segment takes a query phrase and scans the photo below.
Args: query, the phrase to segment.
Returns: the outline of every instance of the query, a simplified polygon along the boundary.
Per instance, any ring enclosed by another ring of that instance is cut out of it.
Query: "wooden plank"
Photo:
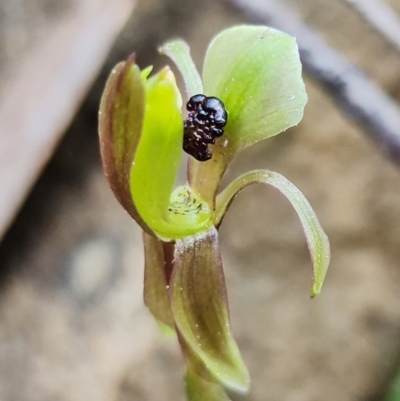
[[[136,0],[80,0],[73,11],[68,14],[36,49],[24,58],[14,76],[7,84],[2,92],[0,104],[0,238],[4,235],[38,175],[51,156],[60,138],[76,112],[106,57],[117,35],[133,11]]]
[[[380,0],[341,0],[343,1],[351,6],[360,13],[363,18],[378,32],[400,52],[400,18],[390,6]]]

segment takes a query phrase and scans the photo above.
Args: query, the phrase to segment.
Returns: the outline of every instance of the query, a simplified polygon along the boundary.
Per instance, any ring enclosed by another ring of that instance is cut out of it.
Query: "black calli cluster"
[[[207,145],[214,144],[216,138],[222,136],[224,132],[224,128],[227,122],[227,112],[222,101],[215,97],[207,97],[201,94],[190,97],[186,106],[189,113],[184,123],[183,150],[190,155],[200,161],[206,161],[212,159],[212,151]]]

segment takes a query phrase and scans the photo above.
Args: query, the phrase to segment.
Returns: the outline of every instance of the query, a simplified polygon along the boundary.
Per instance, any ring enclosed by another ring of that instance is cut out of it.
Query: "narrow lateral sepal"
[[[279,190],[289,201],[299,216],[306,238],[313,266],[313,273],[311,295],[313,297],[320,293],[329,266],[330,258],[330,246],[328,238],[321,226],[316,215],[311,206],[301,191],[288,180],[278,173],[266,170],[255,170],[244,174],[232,182],[217,198],[217,206],[214,218],[214,225],[219,226],[232,201],[237,194],[248,185],[260,183],[268,184]]]

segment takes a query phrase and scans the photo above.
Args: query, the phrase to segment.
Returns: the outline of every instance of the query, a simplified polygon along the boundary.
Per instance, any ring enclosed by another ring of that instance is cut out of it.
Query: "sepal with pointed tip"
[[[260,183],[268,184],[279,190],[290,202],[299,216],[305,234],[313,266],[313,273],[311,295],[313,297],[320,293],[328,268],[330,260],[330,246],[328,238],[321,226],[316,215],[311,206],[300,190],[284,177],[277,173],[266,170],[255,170],[244,174],[232,182],[217,198],[217,206],[214,218],[214,224],[218,227],[221,223],[223,218],[234,198],[238,193],[248,185]]]

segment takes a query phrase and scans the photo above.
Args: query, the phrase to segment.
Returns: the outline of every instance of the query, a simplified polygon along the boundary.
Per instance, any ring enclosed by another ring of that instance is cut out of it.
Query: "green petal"
[[[159,52],[169,57],[177,66],[182,75],[186,88],[189,97],[194,95],[203,93],[203,86],[201,78],[190,55],[190,49],[188,45],[184,41],[180,40],[176,40],[168,42],[159,48]]]
[[[136,153],[130,176],[132,197],[138,211],[145,222],[156,232],[165,231],[164,227],[159,227],[168,209],[169,201],[174,185],[178,170],[181,156],[181,141],[183,125],[179,107],[179,96],[172,73],[166,68],[146,82],[146,107],[142,135]]]
[[[225,283],[219,250],[217,229],[212,228],[208,231],[176,241],[174,266],[170,284],[170,292],[171,306],[177,328],[190,349],[204,365],[215,380],[231,389],[242,392],[247,391],[249,384],[249,376],[231,332]]]
[[[194,189],[207,201],[215,196],[220,179],[233,156],[238,150],[275,135],[299,123],[302,118],[307,98],[301,73],[302,68],[295,38],[271,28],[263,26],[237,26],[221,32],[210,44],[204,61],[203,80],[205,95],[218,97],[223,101],[228,112],[228,121],[224,134],[213,148],[213,163],[201,163],[191,160],[189,176]],[[204,180],[212,174],[212,179]]]
[[[172,73],[167,67],[158,74],[150,79],[147,84],[146,91],[147,95],[145,116],[142,134],[135,156],[134,162],[131,172],[131,192],[134,203],[141,217],[157,236],[166,241],[172,240],[196,233],[207,228],[211,225],[211,213],[207,205],[198,196],[194,195],[189,187],[180,187],[174,191],[175,183],[181,159],[182,149],[183,120],[180,112],[181,98]],[[196,207],[192,207],[193,202],[197,202]],[[195,209],[201,204],[201,210]],[[183,204],[181,209],[179,203]]]
[[[135,153],[139,142],[143,124],[145,109],[145,89],[140,70],[134,63],[134,55],[125,62],[119,63],[113,70],[108,79],[102,96],[99,114],[99,127],[100,147],[104,170],[115,196],[128,213],[140,224],[143,229],[150,233],[151,231],[140,217],[133,203],[130,190],[129,177]]]
[[[307,99],[305,88],[301,73],[302,69],[298,49],[295,38],[274,29],[263,26],[237,26],[224,31],[217,36],[210,44],[205,58],[203,73],[205,94],[219,97],[224,102],[229,114],[229,119],[226,128],[226,136],[229,142],[228,147],[232,152],[277,134],[299,123],[303,116],[303,112]]]
[[[164,243],[160,240],[150,235],[143,233],[145,261],[144,292],[144,302],[157,321],[174,329],[175,326],[170,306],[169,295],[169,290],[168,279],[172,269],[173,244],[169,243]]]
[[[310,252],[313,265],[313,281],[311,293],[312,297],[320,293],[328,268],[330,259],[330,247],[328,238],[321,226],[311,206],[300,190],[281,175],[277,173],[265,170],[254,170],[239,177],[228,186],[217,198],[217,207],[214,219],[214,224],[218,226],[223,218],[233,199],[239,191],[251,184],[258,183],[263,183],[271,185],[280,191],[290,202],[299,216],[307,241]]]
[[[215,381],[205,379],[197,374],[192,370],[188,369],[185,375],[185,388],[187,399],[189,401],[230,401],[223,386]]]

